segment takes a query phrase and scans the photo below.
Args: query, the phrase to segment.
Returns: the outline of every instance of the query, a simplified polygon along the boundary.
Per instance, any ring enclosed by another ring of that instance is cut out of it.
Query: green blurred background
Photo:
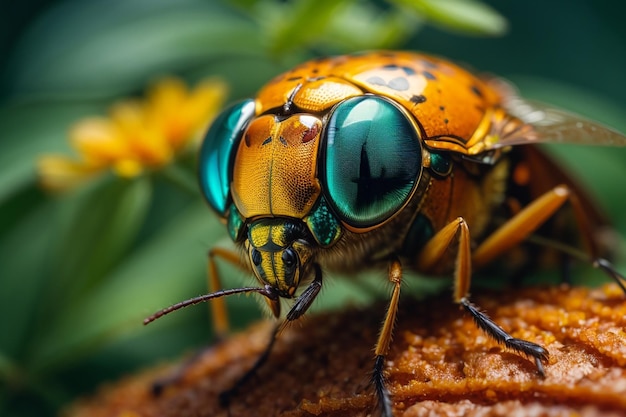
[[[558,105],[626,131],[626,26],[623,21],[625,7],[612,0],[526,0],[522,1],[406,0],[371,1],[303,0],[295,2],[268,0],[32,0],[0,6],[0,299],[0,416],[52,416],[64,405],[102,383],[208,344],[212,338],[207,308],[193,307],[144,328],[140,320],[160,307],[206,292],[205,266],[207,249],[217,242],[228,244],[224,230],[196,192],[183,190],[159,172],[130,181],[110,175],[67,194],[50,196],[37,187],[34,160],[45,152],[69,152],[67,132],[72,123],[88,115],[104,114],[115,99],[141,94],[151,81],[172,73],[192,83],[211,74],[223,77],[231,87],[230,100],[252,95],[266,80],[292,65],[313,56],[375,48],[415,49],[434,53],[513,80],[525,96]],[[626,172],[626,151],[620,149],[563,146],[551,148],[596,195],[623,236],[626,230],[624,179]],[[331,279],[319,301],[322,309],[363,302],[372,297],[360,284]],[[244,296],[227,300],[236,329],[260,315],[254,301]],[[224,269],[225,285],[239,285],[250,279],[240,272]],[[192,176],[192,164],[184,158],[178,164]],[[623,272],[626,268],[623,256],[616,261]]]

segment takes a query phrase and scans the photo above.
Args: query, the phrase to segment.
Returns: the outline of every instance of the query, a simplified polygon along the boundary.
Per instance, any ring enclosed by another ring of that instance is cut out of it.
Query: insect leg
[[[533,358],[540,374],[544,375],[542,361],[548,360],[548,352],[542,347],[534,343],[513,337],[507,333],[469,301],[469,289],[471,281],[472,263],[469,228],[465,220],[460,216],[440,230],[426,245],[418,258],[418,266],[424,270],[432,268],[444,255],[446,251],[456,238],[458,244],[454,280],[454,301],[462,306],[471,315],[477,326],[498,342],[517,352],[522,353]]]
[[[301,317],[308,309],[320,291],[322,283],[322,274],[321,269],[318,265],[314,265],[315,269],[315,277],[312,282],[297,299],[282,324],[275,326],[272,332],[271,337],[267,345],[252,367],[240,378],[236,381],[232,388],[221,393],[219,397],[222,407],[227,407],[232,397],[236,395],[241,388],[253,376],[254,376],[267,360],[279,334],[287,324]]]
[[[211,249],[208,253],[207,274],[210,293],[221,290],[222,286],[216,262],[217,257],[233,265],[242,269],[246,268],[241,259],[238,253],[225,248],[216,247]],[[217,339],[221,341],[229,332],[230,327],[224,298],[216,298],[210,302],[212,314],[213,328]]]
[[[388,279],[394,285],[391,297],[383,324],[381,328],[375,349],[375,364],[372,376],[372,382],[375,388],[377,399],[384,417],[392,417],[390,394],[387,388],[384,373],[384,369],[385,357],[387,356],[393,333],[393,329],[396,320],[402,277],[402,270],[401,265],[398,259],[393,259],[389,266]]]
[[[210,250],[208,256],[207,272],[209,289],[211,293],[221,290],[222,287],[216,263],[216,258],[222,259],[240,268],[244,268],[240,257],[236,252],[223,248],[216,247]],[[153,382],[152,387],[152,391],[154,395],[158,396],[164,389],[181,381],[187,370],[191,368],[212,346],[200,350],[188,358],[169,375]],[[210,306],[212,313],[213,327],[216,337],[217,342],[222,341],[229,331],[229,324],[225,301],[222,297],[210,301]]]
[[[322,273],[319,265],[315,264],[314,266],[315,270],[315,278],[296,300],[293,306],[287,314],[285,324],[298,319],[308,310],[308,309],[317,296],[321,289],[322,283]]]
[[[592,228],[584,211],[582,204],[575,194],[566,185],[559,185],[536,199],[501,226],[486,239],[480,245],[472,254],[472,259],[475,267],[480,267],[487,264],[498,256],[530,237],[533,232],[555,214],[566,202],[570,203],[574,211],[576,221],[588,255],[588,259],[594,267],[602,270],[618,284],[626,294],[626,279],[616,271],[610,262],[597,256],[597,246],[593,237]],[[573,254],[580,258],[585,258],[578,254],[576,250],[566,245],[556,246],[554,244],[550,246],[560,249],[565,253]]]
[[[472,254],[474,266],[478,268],[487,264],[500,255],[504,253],[529,237],[534,231],[548,220],[570,198],[571,193],[568,187],[562,185],[554,188],[532,202],[496,230],[481,243]],[[595,247],[588,231],[588,226],[580,226],[590,251],[595,251]],[[586,223],[583,216],[576,215],[577,221],[579,218]]]

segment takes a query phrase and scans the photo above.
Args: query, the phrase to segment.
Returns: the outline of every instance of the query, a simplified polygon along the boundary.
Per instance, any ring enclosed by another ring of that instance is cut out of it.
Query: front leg
[[[230,331],[230,328],[226,306],[224,298],[219,297],[209,301],[212,314],[213,328],[215,335],[215,344],[200,350],[191,356],[169,375],[153,382],[152,390],[154,395],[158,396],[169,386],[174,385],[180,382],[188,370],[194,366],[203,356],[208,350],[212,349],[214,345],[224,340]],[[244,270],[246,269],[246,265],[242,263],[241,258],[238,253],[229,249],[219,247],[215,247],[209,251],[208,255],[207,272],[208,285],[210,293],[215,293],[222,290],[222,286],[221,281],[217,267],[216,259],[220,259]]]
[[[548,353],[546,349],[537,344],[513,337],[501,328],[476,306],[469,301],[469,290],[471,281],[472,261],[470,233],[468,225],[463,218],[459,217],[440,230],[424,247],[418,258],[418,269],[426,271],[431,270],[440,262],[448,248],[455,242],[457,246],[457,252],[454,276],[454,302],[459,304],[471,315],[477,326],[498,342],[513,350],[533,358],[540,374],[544,376],[543,362],[548,360]]]
[[[240,378],[236,382],[229,390],[225,391],[220,394],[220,403],[223,407],[227,407],[230,403],[231,398],[235,396],[251,377],[253,377],[268,359],[277,338],[286,325],[300,318],[309,308],[321,290],[322,282],[322,273],[319,265],[314,265],[315,271],[315,278],[296,300],[282,324],[275,326],[267,345],[252,367]]]
[[[216,292],[222,289],[222,284],[217,266],[216,260],[220,259],[245,271],[249,270],[248,265],[244,264],[238,252],[229,249],[220,247],[214,247],[208,252],[207,275],[208,285],[210,293]],[[218,298],[211,300],[210,305],[212,313],[213,329],[218,341],[223,340],[230,332],[230,325],[226,306],[224,298]]]
[[[388,278],[390,282],[394,285],[391,297],[375,348],[375,363],[372,375],[372,383],[374,386],[377,399],[379,406],[384,417],[393,417],[391,406],[390,394],[386,385],[386,381],[384,375],[384,369],[385,359],[388,353],[393,333],[393,329],[396,320],[402,277],[402,270],[401,265],[398,259],[393,259],[389,265]]]

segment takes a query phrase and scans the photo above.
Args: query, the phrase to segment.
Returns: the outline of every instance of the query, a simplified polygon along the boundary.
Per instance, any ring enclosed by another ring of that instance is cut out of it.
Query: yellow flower
[[[42,186],[48,190],[59,191],[68,189],[106,171],[111,170],[120,176],[130,178],[149,170],[159,169],[170,163],[174,158],[197,139],[222,106],[228,90],[223,82],[211,78],[202,82],[190,91],[180,79],[168,78],[155,84],[148,92],[145,100],[125,100],[113,105],[107,117],[89,117],[78,122],[70,129],[69,141],[78,154],[77,159],[59,155],[47,155],[40,158],[37,165]]]

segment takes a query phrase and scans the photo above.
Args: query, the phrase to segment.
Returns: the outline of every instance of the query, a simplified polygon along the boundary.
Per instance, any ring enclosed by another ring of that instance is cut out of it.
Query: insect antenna
[[[197,304],[217,298],[236,294],[245,293],[256,292],[261,294],[269,299],[274,301],[278,299],[278,295],[274,289],[268,285],[264,287],[249,287],[221,290],[216,292],[195,297],[172,305],[159,311],[143,320],[144,326],[170,313],[188,306]]]

